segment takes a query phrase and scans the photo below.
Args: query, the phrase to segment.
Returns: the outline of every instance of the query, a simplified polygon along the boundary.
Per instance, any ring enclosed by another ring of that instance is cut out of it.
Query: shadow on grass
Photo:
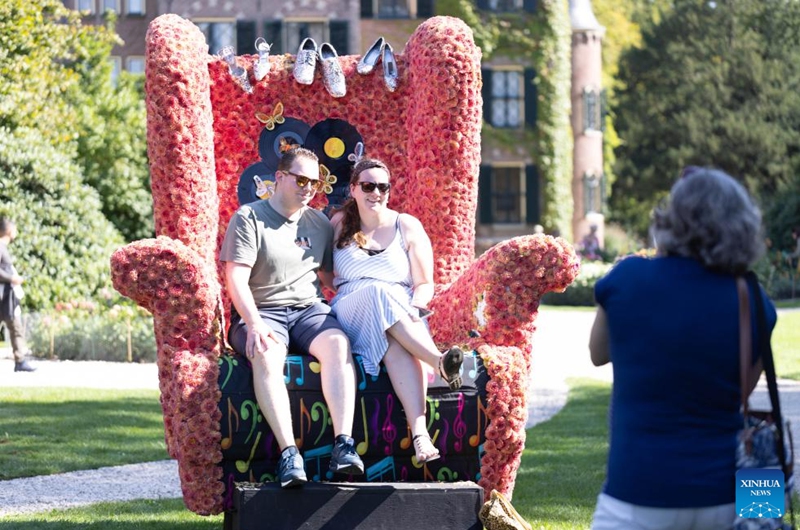
[[[16,389],[12,392],[0,390],[0,400],[4,403],[0,410],[0,480],[51,474],[70,471],[166,459],[163,420],[157,391],[105,391],[81,389]]]
[[[526,446],[517,476],[513,499],[515,507],[536,528],[589,528],[596,501],[605,477],[608,446],[608,432],[607,417],[611,388],[610,384],[589,380],[570,381],[571,388],[567,405],[553,418],[527,431]]]
[[[201,517],[187,510],[180,498],[167,500],[144,500],[115,503],[102,503],[81,508],[7,517],[0,522],[0,530],[220,530],[223,525],[223,516]]]

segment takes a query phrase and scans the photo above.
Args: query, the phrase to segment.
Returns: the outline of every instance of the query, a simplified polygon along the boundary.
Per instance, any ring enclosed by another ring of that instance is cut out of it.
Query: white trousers
[[[602,493],[598,497],[597,505],[593,517],[592,530],[718,530],[730,529],[736,517],[735,503],[715,506],[695,508],[659,508],[635,505],[617,499]]]

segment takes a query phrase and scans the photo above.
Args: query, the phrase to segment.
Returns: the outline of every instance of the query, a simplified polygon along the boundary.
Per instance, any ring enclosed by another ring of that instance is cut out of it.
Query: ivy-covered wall
[[[568,0],[538,0],[533,12],[496,13],[478,10],[474,0],[436,0],[436,14],[459,17],[472,28],[476,43],[482,50],[484,64],[489,63],[495,58],[501,58],[505,62],[518,60],[521,65],[533,67],[537,73],[533,80],[538,95],[536,128],[519,130],[493,128],[484,121],[482,136],[484,151],[498,148],[514,153],[522,145],[540,172],[542,196],[541,223],[548,232],[556,232],[570,238],[573,203],[571,187],[573,142],[570,122],[571,44],[571,29],[568,11]]]

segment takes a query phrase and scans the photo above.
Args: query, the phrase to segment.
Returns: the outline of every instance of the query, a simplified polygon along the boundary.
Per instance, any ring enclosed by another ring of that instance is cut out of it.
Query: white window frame
[[[132,55],[127,57],[125,61],[125,66],[126,71],[135,74],[144,74],[145,70],[145,56]],[[135,61],[141,62],[141,71],[135,71],[131,69],[131,65]]]
[[[122,70],[122,57],[113,55],[108,58],[112,63],[111,81],[114,86],[117,86],[119,76]]]
[[[121,12],[120,7],[120,0],[100,0],[100,4],[102,7],[102,11],[103,13],[114,10],[113,11],[118,14]],[[108,6],[107,4],[110,4],[113,3],[113,7]]]
[[[95,14],[97,11],[97,0],[75,0],[76,10],[82,12],[80,13],[84,13]],[[90,6],[84,9],[81,4],[85,2]]]
[[[492,72],[490,92],[490,111],[489,122],[493,127],[507,129],[523,129],[525,125],[525,78],[524,69],[516,67],[495,67],[491,69]],[[517,95],[495,95],[494,90],[496,75],[506,76],[511,72],[516,73],[518,77]],[[509,112],[505,111],[506,124],[498,124],[494,119],[495,102],[513,102],[517,103],[518,107],[517,120],[517,124],[508,124]]]
[[[125,0],[126,4],[126,14],[136,16],[141,16],[146,14],[146,0],[135,0],[140,3],[141,9],[138,11],[131,11],[131,4],[132,0]]]

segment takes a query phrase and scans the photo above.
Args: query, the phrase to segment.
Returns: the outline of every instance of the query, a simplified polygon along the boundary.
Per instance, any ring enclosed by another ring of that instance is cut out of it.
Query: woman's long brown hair
[[[366,245],[366,238],[361,230],[361,221],[357,204],[354,198],[350,197],[337,211],[343,212],[342,226],[342,230],[336,242],[336,248],[343,248],[353,242],[360,246]],[[359,161],[352,169],[350,181],[350,187],[358,183],[360,174],[364,171],[369,169],[378,168],[383,169],[391,177],[390,171],[384,162],[377,159],[366,158]]]

